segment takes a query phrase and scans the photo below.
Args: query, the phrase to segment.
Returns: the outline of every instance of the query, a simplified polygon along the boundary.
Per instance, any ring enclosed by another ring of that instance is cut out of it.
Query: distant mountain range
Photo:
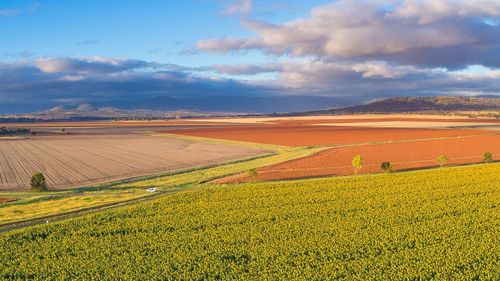
[[[339,108],[321,110],[304,112],[297,113],[297,115],[311,115],[334,114],[346,114],[369,113],[406,113],[429,112],[460,112],[483,111],[500,111],[500,97],[495,96],[487,97],[469,97],[441,96],[439,97],[405,97],[391,98],[372,102],[362,105]]]
[[[190,98],[184,99],[168,97],[161,97],[143,100],[125,101],[110,101],[104,102],[61,104],[45,110],[41,110],[33,113],[14,115],[16,119],[20,116],[30,118],[48,119],[95,118],[163,118],[224,116],[253,114],[273,114],[281,116],[371,113],[401,113],[434,112],[495,111],[500,112],[500,96],[470,97],[406,97],[390,98],[361,105],[349,106],[355,103],[353,99],[341,98],[306,96],[241,97],[220,96],[207,98]]]
[[[102,102],[84,103],[62,104],[46,110],[38,111],[39,114],[76,115],[74,116],[90,115],[123,114],[127,112],[132,113],[163,112],[183,111],[202,112],[212,112],[241,113],[241,114],[286,112],[303,111],[312,110],[330,107],[339,107],[349,105],[354,103],[352,99],[312,96],[289,96],[249,97],[218,96],[220,97],[192,98],[187,98],[183,99],[168,97],[161,97],[143,100],[124,101],[122,100]]]

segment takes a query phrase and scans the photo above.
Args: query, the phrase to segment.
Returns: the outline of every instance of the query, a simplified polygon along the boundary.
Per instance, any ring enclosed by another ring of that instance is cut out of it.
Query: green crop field
[[[240,279],[289,280],[293,279],[402,280],[438,279],[447,280],[499,280],[500,163],[392,174],[370,175],[364,176],[207,187],[163,197],[153,201],[106,211],[74,219],[12,231],[0,235],[0,279],[108,280],[112,279],[133,280]]]

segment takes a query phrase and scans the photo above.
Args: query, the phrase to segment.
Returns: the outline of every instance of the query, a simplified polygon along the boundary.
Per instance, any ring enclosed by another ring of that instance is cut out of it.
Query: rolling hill
[[[300,113],[298,115],[340,114],[376,113],[408,113],[431,112],[452,112],[475,111],[500,111],[500,97],[459,97],[441,96],[439,97],[403,97],[391,98],[360,105],[341,108],[330,109]]]

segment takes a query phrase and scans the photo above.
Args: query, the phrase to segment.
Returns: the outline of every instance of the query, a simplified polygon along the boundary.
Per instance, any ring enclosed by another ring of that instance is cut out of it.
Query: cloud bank
[[[492,0],[476,0],[472,1],[450,0],[436,1],[432,0],[380,1],[351,1],[341,0],[331,4],[313,9],[309,17],[278,24],[256,21],[245,21],[243,26],[255,33],[255,37],[243,38],[220,38],[200,40],[196,45],[199,50],[211,52],[225,52],[255,49],[277,55],[332,57],[355,60],[386,60],[394,63],[457,68],[472,64],[478,64],[495,67],[500,67],[500,26],[491,24],[492,20],[498,20],[500,16],[500,1]]]
[[[234,80],[195,74],[191,68],[174,65],[120,58],[90,57],[92,58],[41,58],[0,64],[0,104],[34,103],[52,105],[56,104],[76,102],[93,102],[119,100],[142,100],[150,98],[164,96],[182,98],[220,96],[226,95],[233,96],[243,95],[247,96],[267,94],[270,88],[257,85],[247,84]]]
[[[252,75],[264,73],[275,73],[276,83],[291,91],[311,94],[372,96],[372,98],[402,95],[459,95],[500,94],[500,85],[497,78],[500,71],[500,0],[477,0],[473,1],[457,0],[376,0],[372,1],[358,0],[341,0],[311,10],[309,16],[281,23],[245,20],[242,25],[256,35],[242,38],[230,37],[202,39],[195,44],[199,51],[218,53],[235,53],[256,50],[277,58],[279,63],[259,65],[213,65],[215,71],[228,75]]]

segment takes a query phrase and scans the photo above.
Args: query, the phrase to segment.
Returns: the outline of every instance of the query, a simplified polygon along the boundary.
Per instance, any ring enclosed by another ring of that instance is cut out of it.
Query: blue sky
[[[110,99],[150,98],[160,96],[187,97],[206,97],[222,95],[288,95],[344,97],[361,102],[393,96],[464,95],[500,95],[500,1],[482,0],[336,0],[150,0],[146,1],[108,0],[67,0],[1,0],[0,8],[0,103],[21,106],[26,103],[35,103],[47,106],[63,102],[89,102]]]
[[[223,55],[195,52],[191,50],[197,41],[204,38],[220,37],[247,36],[251,33],[240,26],[240,20],[244,17],[252,17],[260,19],[279,22],[306,15],[311,7],[329,1],[293,1],[267,5],[262,1],[261,9],[245,15],[236,14],[226,15],[224,11],[231,1],[207,0],[184,0],[180,1],[164,0],[133,1],[113,0],[64,1],[56,0],[46,1],[2,0],[0,4],[0,10],[17,10],[17,16],[0,17],[0,29],[4,35],[0,40],[0,53],[3,60],[15,60],[20,55],[31,54],[38,57],[85,56],[123,57],[191,66],[209,65],[217,63],[249,63],[262,62],[270,58],[257,52],[251,52],[244,55]],[[275,6],[283,9],[274,10]]]

